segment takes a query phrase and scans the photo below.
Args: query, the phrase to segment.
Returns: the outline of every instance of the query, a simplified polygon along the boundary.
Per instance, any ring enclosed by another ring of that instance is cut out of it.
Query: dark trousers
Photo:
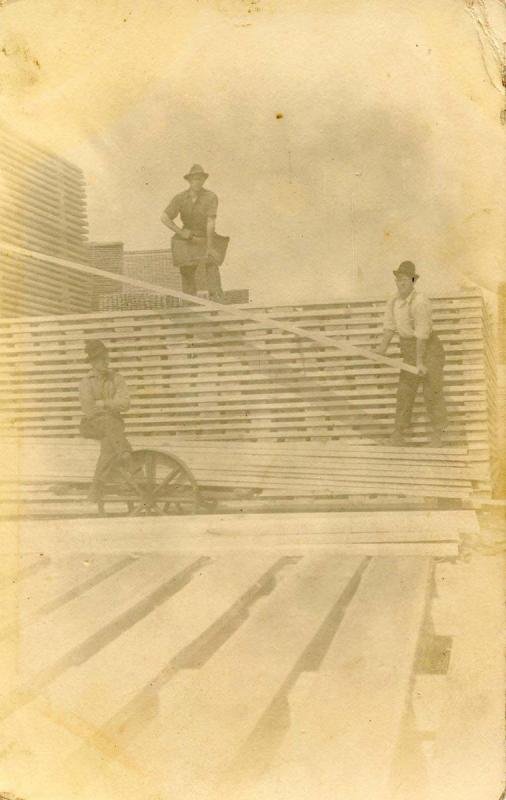
[[[219,269],[217,265],[210,263],[205,266],[206,272],[206,277],[207,289],[210,299],[220,302],[223,300],[223,293]],[[196,274],[198,264],[188,264],[180,267],[182,282],[182,291],[187,294],[193,295],[197,295]]]
[[[124,432],[124,423],[120,415],[109,411],[104,411],[91,418],[84,417],[81,421],[80,430],[82,437],[100,440],[100,454],[96,465],[93,483],[97,486],[104,477],[111,463],[114,458],[131,452],[132,448]]]
[[[445,357],[444,349],[437,335],[431,334],[428,340],[424,357],[424,362],[428,373],[424,376],[420,376],[401,370],[397,393],[397,399],[395,427],[401,433],[410,425],[413,407],[419,384],[422,383],[425,403],[430,422],[434,431],[440,432],[444,430],[447,420],[447,413],[444,395],[443,376]],[[404,361],[416,366],[416,338],[400,338],[400,345],[401,354]]]

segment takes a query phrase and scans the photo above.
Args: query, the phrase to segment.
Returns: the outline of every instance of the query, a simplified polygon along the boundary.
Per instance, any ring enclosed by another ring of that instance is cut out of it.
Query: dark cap
[[[183,177],[188,180],[192,177],[197,175],[202,176],[207,179],[208,175],[199,164],[194,164],[191,168],[189,172]]]
[[[397,278],[402,276],[407,277],[413,280],[417,279],[419,277],[416,271],[414,263],[410,261],[404,261],[399,265],[398,269],[393,271],[393,273]]]
[[[92,361],[103,356],[108,354],[108,350],[104,344],[101,340],[87,340],[85,343],[85,349],[88,361]]]

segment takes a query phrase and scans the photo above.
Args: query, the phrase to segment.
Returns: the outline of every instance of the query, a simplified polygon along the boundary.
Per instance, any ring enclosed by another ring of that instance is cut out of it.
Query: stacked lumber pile
[[[161,446],[181,457],[194,473],[200,485],[260,490],[262,494],[258,501],[306,497],[323,499],[355,498],[357,503],[374,496],[469,499],[473,491],[472,473],[468,464],[468,452],[463,448],[448,448],[435,451],[428,448],[398,448],[328,442],[240,443],[226,449],[218,443],[192,442],[162,439]],[[479,470],[475,477],[479,477],[483,474]]]
[[[484,377],[487,388],[488,408],[487,417],[491,484],[495,495],[502,496],[503,466],[504,452],[502,448],[501,440],[504,435],[505,429],[504,419],[501,412],[500,365],[500,343],[497,336],[497,324],[490,306],[485,302],[483,310],[484,348]]]
[[[498,444],[499,456],[497,460],[499,471],[497,482],[498,489],[502,496],[506,496],[506,283],[500,284],[498,310],[499,316],[498,359],[499,365],[497,371],[497,403],[498,425]]]
[[[429,499],[447,498],[457,505],[469,504],[482,471],[473,472],[468,463],[468,452],[463,448],[430,449],[426,448],[399,448],[320,442],[229,443],[197,442],[162,438],[156,443],[159,448],[182,459],[193,473],[205,497],[221,500],[220,508],[250,510],[289,506],[333,507],[392,504],[396,501],[427,507]],[[71,440],[26,439],[20,440],[4,438],[2,445],[4,459],[0,467],[2,513],[14,513],[23,509],[27,513],[62,510],[71,502],[82,504],[96,464],[98,444]],[[149,446],[150,441],[132,438],[133,447]],[[72,491],[59,494],[56,487],[66,483]],[[124,503],[118,502],[115,506],[124,510]]]
[[[3,431],[24,436],[65,437],[78,435],[79,410],[76,386],[88,369],[83,357],[83,340],[100,337],[110,346],[113,365],[125,375],[133,394],[132,410],[126,416],[128,433],[139,436],[178,437],[200,441],[336,441],[350,443],[384,443],[392,428],[398,372],[394,366],[372,363],[362,356],[326,347],[263,322],[247,320],[248,309],[240,309],[234,319],[198,306],[171,310],[106,313],[2,320],[0,324],[0,353],[3,365],[0,378],[1,424]],[[487,493],[492,489],[491,442],[496,439],[492,409],[495,403],[494,361],[491,351],[491,332],[480,293],[468,292],[434,299],[434,324],[447,349],[446,392],[449,410],[447,446],[467,449],[469,462],[480,476],[474,489]],[[334,339],[337,344],[370,348],[378,344],[385,301],[372,299],[323,305],[267,308],[261,310],[278,322],[292,324]],[[413,419],[412,442],[419,445],[426,442],[427,420],[420,392]]]
[[[500,364],[497,370],[498,381],[497,382],[497,413],[498,417],[497,458],[496,463],[497,475],[495,482],[498,492],[502,497],[506,496],[506,364]]]
[[[87,221],[84,177],[81,170],[69,162],[27,141],[0,125],[0,167],[2,178],[0,202],[0,240],[42,253],[86,263],[88,257],[86,241]],[[0,254],[0,312],[4,315],[80,312],[89,311],[91,307],[90,281],[87,277],[33,257],[11,255],[2,250]]]

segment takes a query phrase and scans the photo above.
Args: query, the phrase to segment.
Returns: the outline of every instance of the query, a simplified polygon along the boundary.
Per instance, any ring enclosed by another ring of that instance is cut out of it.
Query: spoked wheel
[[[187,466],[177,457],[158,450],[145,449],[132,452],[131,463],[128,467],[115,464],[114,473],[122,481],[129,515],[193,514],[197,511],[199,503],[199,491],[195,478]]]

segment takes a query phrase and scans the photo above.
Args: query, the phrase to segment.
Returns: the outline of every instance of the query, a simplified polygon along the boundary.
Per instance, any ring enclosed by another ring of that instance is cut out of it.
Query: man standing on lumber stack
[[[387,303],[384,321],[384,332],[378,352],[384,355],[395,333],[399,335],[401,355],[406,363],[417,366],[418,375],[401,369],[397,393],[395,427],[390,439],[391,444],[402,447],[405,443],[405,434],[411,422],[412,411],[419,384],[422,383],[425,402],[432,430],[429,440],[430,447],[442,447],[442,435],[446,425],[447,417],[443,386],[443,375],[445,356],[443,347],[438,337],[432,330],[431,303],[427,297],[414,288],[418,277],[414,264],[409,261],[403,261],[394,273],[398,292]]]
[[[215,230],[218,202],[217,195],[203,187],[209,175],[196,163],[184,177],[189,182],[189,188],[174,197],[165,210],[161,218],[162,223],[174,232],[171,243],[174,266],[179,268],[182,279],[182,291],[187,294],[197,295],[196,272],[200,264],[205,265],[208,294],[211,300],[223,302],[223,294],[220,277],[219,266],[223,263],[230,238],[218,235]],[[179,227],[174,221],[179,214],[183,228]]]
[[[128,387],[123,377],[115,371],[109,368],[109,355],[106,347],[101,340],[88,340],[85,344],[87,359],[91,366],[91,370],[81,381],[79,392],[83,415],[80,426],[80,432],[83,437],[99,440],[101,447],[92,485],[88,497],[89,501],[98,501],[100,497],[102,482],[113,459],[118,458],[129,473],[135,471],[131,454],[132,448],[124,432],[124,423],[120,413],[128,410],[130,403]]]

